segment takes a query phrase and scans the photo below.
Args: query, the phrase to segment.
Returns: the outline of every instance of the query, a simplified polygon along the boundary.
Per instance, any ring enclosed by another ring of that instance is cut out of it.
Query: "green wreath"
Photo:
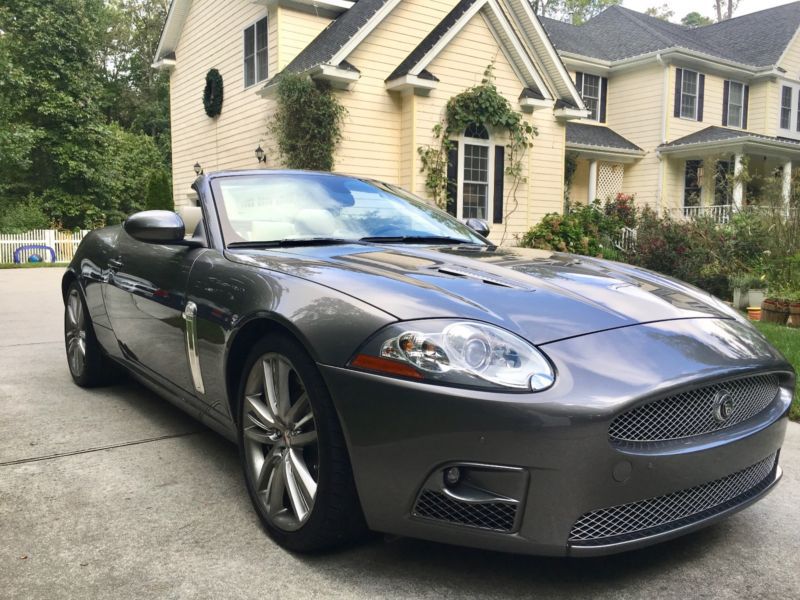
[[[223,80],[220,72],[216,69],[211,69],[206,76],[206,84],[203,96],[203,103],[206,114],[213,119],[221,114],[223,100]]]

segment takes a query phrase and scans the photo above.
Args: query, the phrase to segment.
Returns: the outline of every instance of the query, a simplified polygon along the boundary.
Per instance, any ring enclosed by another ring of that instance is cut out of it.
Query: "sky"
[[[715,5],[713,0],[623,0],[622,5],[627,8],[641,12],[652,6],[660,6],[666,3],[675,14],[670,20],[679,22],[681,18],[690,12],[696,11],[709,17],[715,18]],[[788,3],[787,0],[741,0],[737,9],[734,13],[734,17]]]

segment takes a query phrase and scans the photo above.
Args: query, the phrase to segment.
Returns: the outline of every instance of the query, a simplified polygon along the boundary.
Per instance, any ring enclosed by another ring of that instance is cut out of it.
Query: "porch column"
[[[591,160],[589,166],[588,196],[587,200],[587,204],[591,204],[596,199],[597,189],[597,160]]]
[[[733,204],[735,209],[738,210],[742,208],[744,192],[744,188],[741,175],[742,175],[743,167],[742,161],[743,155],[738,153],[735,155],[734,176],[733,199]]]
[[[788,160],[783,164],[782,177],[782,196],[784,211],[787,216],[788,216],[790,208],[791,190],[792,160]]]

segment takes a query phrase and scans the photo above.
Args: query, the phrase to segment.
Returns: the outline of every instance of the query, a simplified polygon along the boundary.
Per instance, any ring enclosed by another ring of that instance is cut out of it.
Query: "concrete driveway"
[[[800,425],[792,424],[782,454],[785,481],[765,500],[715,527],[657,547],[609,558],[572,560],[503,555],[412,540],[376,538],[360,546],[334,554],[310,557],[294,556],[277,547],[262,533],[244,490],[235,447],[136,384],[128,382],[106,389],[86,392],[72,384],[65,361],[61,329],[60,269],[0,270],[0,598],[315,598],[442,597],[639,598],[800,598]]]

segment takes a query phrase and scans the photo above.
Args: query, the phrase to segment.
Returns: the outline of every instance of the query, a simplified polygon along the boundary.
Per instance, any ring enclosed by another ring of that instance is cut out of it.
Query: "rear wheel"
[[[314,363],[295,341],[285,336],[275,336],[256,345],[246,363],[240,388],[239,433],[242,460],[248,491],[255,508],[269,535],[284,548],[301,552],[319,551],[352,541],[366,530],[355,488],[348,455],[339,423],[326,387]]]
[[[70,372],[75,383],[82,387],[92,387],[109,384],[119,375],[119,369],[105,354],[97,341],[81,290],[77,283],[73,282],[68,289],[65,306],[64,328],[66,353]]]

